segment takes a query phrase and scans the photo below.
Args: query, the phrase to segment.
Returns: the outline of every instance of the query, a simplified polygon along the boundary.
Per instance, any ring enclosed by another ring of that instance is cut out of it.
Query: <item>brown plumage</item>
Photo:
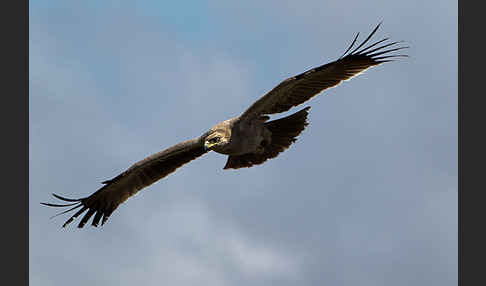
[[[178,168],[210,151],[229,155],[224,169],[237,169],[261,164],[268,160],[276,157],[293,143],[308,124],[307,119],[309,107],[281,119],[269,121],[269,114],[281,113],[305,102],[328,88],[333,87],[373,66],[391,61],[395,57],[403,57],[407,55],[388,54],[408,47],[392,47],[400,42],[384,43],[388,38],[376,42],[364,47],[380,26],[381,22],[360,45],[353,49],[359,34],[358,33],[349,47],[338,60],[312,69],[285,80],[255,102],[240,116],[220,122],[200,137],[185,141],[150,156],[136,163],[115,178],[103,182],[104,186],[90,196],[79,199],[71,199],[52,194],[57,198],[68,203],[64,204],[40,203],[52,207],[73,207],[59,214],[77,210],[62,226],[65,227],[81,214],[85,213],[78,225],[80,229],[94,216],[91,225],[98,226],[100,222],[103,225],[116,208],[130,197],[142,189],[167,176]]]
[[[229,155],[224,169],[235,169],[257,165],[264,163],[266,160],[274,158],[280,153],[287,149],[289,146],[297,140],[297,136],[303,131],[308,124],[307,119],[308,111],[311,107],[307,107],[302,110],[289,116],[276,120],[265,123],[264,125],[271,133],[271,139],[270,143],[263,146],[263,152],[259,153],[248,153],[240,155]]]

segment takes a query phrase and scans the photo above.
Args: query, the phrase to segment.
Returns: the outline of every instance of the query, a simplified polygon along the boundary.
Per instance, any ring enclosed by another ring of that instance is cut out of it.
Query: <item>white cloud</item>
[[[157,225],[157,228],[149,229],[145,235],[150,248],[158,250],[152,255],[154,269],[163,269],[165,282],[175,282],[179,285],[194,285],[203,280],[205,284],[218,285],[231,285],[228,269],[233,269],[235,275],[248,279],[263,279],[267,278],[280,279],[295,278],[299,273],[300,261],[293,255],[284,250],[249,236],[229,222],[215,216],[200,202],[196,202],[192,200],[170,206],[169,209],[159,211],[145,223],[149,225]]]

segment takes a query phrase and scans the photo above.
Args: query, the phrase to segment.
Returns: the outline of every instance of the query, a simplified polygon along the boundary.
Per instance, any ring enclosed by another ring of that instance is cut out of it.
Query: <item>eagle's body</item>
[[[307,101],[324,90],[333,87],[373,66],[391,61],[391,58],[406,55],[384,55],[407,47],[399,47],[386,50],[385,48],[399,43],[398,41],[373,48],[389,38],[384,39],[359,50],[371,37],[378,30],[379,24],[366,39],[356,48],[349,52],[357,40],[358,34],[347,50],[338,60],[315,68],[285,80],[255,102],[239,116],[220,122],[199,137],[179,143],[160,152],[154,154],[134,164],[125,171],[112,179],[103,182],[104,186],[90,196],[79,199],[69,199],[53,194],[56,198],[69,202],[68,204],[60,204],[42,203],[49,206],[58,207],[74,206],[63,213],[79,208],[77,212],[64,223],[64,227],[87,210],[78,226],[82,228],[94,214],[92,225],[97,226],[100,221],[104,224],[113,211],[122,203],[142,189],[165,177],[181,166],[210,151],[214,151],[229,156],[223,169],[236,169],[261,164],[267,160],[277,156],[291,145],[308,124],[307,119],[309,107],[303,109],[286,117],[271,121],[268,115],[284,112]]]
[[[258,153],[264,145],[271,142],[271,132],[263,125],[268,118],[259,118],[247,120],[240,120],[240,116],[235,118],[229,119],[221,122],[212,127],[208,136],[208,140],[215,137],[221,137],[221,141],[227,144],[217,144],[211,149],[215,152],[226,155],[239,155],[251,153]],[[206,148],[212,148],[211,144],[206,144]]]

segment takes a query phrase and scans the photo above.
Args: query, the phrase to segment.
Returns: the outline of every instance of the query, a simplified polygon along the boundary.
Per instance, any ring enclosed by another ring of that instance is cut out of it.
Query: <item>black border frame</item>
[[[478,6],[473,6],[474,1],[459,1],[458,10],[458,116],[459,123],[458,128],[458,165],[459,177],[458,204],[459,215],[458,244],[458,275],[459,285],[486,285],[484,270],[484,264],[486,235],[484,233],[484,206],[485,198],[483,176],[484,169],[483,165],[486,160],[485,151],[486,141],[484,137],[484,96],[482,90],[482,78],[483,74],[479,68],[483,67],[482,44],[477,40],[482,39],[484,22],[479,14],[484,11]]]
[[[2,65],[3,71],[2,84],[4,88],[3,95],[3,106],[1,114],[2,130],[2,159],[8,159],[2,162],[3,168],[2,177],[8,185],[2,187],[2,244],[6,255],[3,259],[4,265],[2,273],[3,284],[20,285],[29,285],[29,258],[28,254],[29,246],[29,171],[28,167],[29,159],[29,130],[28,126],[29,90],[29,63],[28,59],[29,25],[29,4],[27,0],[5,2],[2,6],[2,20],[3,35],[8,37],[2,38]]]

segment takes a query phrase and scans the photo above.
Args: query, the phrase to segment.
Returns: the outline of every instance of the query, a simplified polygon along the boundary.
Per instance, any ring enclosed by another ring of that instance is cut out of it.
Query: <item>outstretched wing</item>
[[[315,96],[324,90],[339,85],[343,80],[347,80],[373,66],[390,61],[395,57],[406,57],[406,55],[391,55],[387,53],[400,50],[409,47],[396,47],[385,49],[401,42],[384,43],[389,37],[358,50],[366,44],[375,33],[381,24],[381,22],[362,43],[352,51],[350,51],[356,42],[359,34],[357,34],[352,43],[342,56],[336,61],[317,67],[285,80],[269,92],[255,102],[244,112],[240,118],[244,120],[252,119],[264,114],[273,114],[287,111],[292,107],[301,104]],[[375,47],[383,42],[383,45]]]
[[[112,179],[103,182],[104,186],[90,196],[79,199],[72,199],[66,198],[53,194],[56,198],[70,203],[62,204],[40,203],[44,205],[54,207],[73,207],[59,214],[61,214],[81,208],[63,224],[63,228],[70,223],[81,214],[86,213],[78,225],[81,229],[94,214],[92,225],[97,226],[101,219],[102,226],[105,223],[113,211],[122,203],[139,191],[161,179],[173,172],[179,167],[204,154],[208,151],[203,146],[204,137],[200,137],[182,142],[160,152],[154,154],[136,163],[124,172]]]

